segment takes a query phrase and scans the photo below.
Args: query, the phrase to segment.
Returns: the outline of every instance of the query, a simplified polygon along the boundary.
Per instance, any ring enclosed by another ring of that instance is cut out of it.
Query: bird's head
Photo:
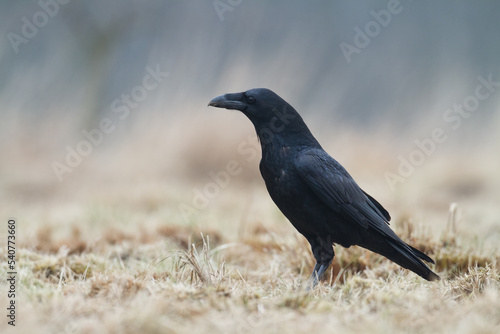
[[[271,90],[264,88],[257,88],[238,93],[229,93],[216,97],[210,101],[208,105],[214,107],[238,110],[245,114],[252,122],[262,143],[269,142],[271,138],[277,139],[287,137],[289,137],[288,143],[293,144],[295,141],[299,143],[307,138],[315,141],[301,117],[293,107]]]
[[[245,114],[254,124],[264,123],[269,122],[272,118],[276,116],[276,110],[282,108],[290,107],[287,102],[285,101],[272,91],[265,88],[257,88],[255,89],[251,89],[244,92],[236,93],[229,93],[216,97],[209,102],[209,106],[228,109],[238,110]]]
[[[292,145],[297,144],[301,145],[306,144],[318,144],[312,135],[301,117],[293,107],[271,90],[264,88],[256,88],[238,93],[229,93],[216,97],[210,101],[208,105],[214,107],[238,110],[245,114],[254,125],[258,136],[262,144],[279,141],[283,143],[286,137],[286,144]]]

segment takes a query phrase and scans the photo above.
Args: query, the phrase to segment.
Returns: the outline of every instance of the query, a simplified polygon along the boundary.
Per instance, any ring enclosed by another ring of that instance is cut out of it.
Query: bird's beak
[[[239,94],[227,94],[219,96],[218,96],[214,98],[209,102],[208,106],[211,106],[219,108],[233,109],[242,111],[246,108],[246,104],[243,103],[237,100],[237,96],[235,96]]]

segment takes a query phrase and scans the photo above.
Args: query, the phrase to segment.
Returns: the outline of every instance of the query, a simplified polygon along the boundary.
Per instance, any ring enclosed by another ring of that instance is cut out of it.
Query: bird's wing
[[[323,150],[314,148],[302,151],[295,157],[295,166],[299,174],[307,185],[317,196],[320,200],[332,209],[337,212],[348,221],[359,225],[365,229],[369,227],[373,228],[385,235],[392,234],[390,229],[387,225],[390,217],[386,210],[376,201],[362,190],[343,167]]]
[[[389,222],[391,219],[391,217],[389,213],[380,203],[367,193],[364,190],[363,192],[368,198],[372,203],[372,204],[376,206],[376,207],[380,212],[386,220],[387,224],[389,224]]]

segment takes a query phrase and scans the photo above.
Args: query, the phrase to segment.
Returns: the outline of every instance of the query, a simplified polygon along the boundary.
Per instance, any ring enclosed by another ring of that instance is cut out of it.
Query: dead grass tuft
[[[210,252],[210,237],[204,237],[201,234],[202,242],[202,247],[199,252],[195,244],[192,244],[187,252],[181,252],[181,261],[180,269],[185,271],[190,280],[191,283],[199,282],[199,283],[210,286],[217,286],[224,279],[225,273],[225,264],[223,260],[215,264]]]

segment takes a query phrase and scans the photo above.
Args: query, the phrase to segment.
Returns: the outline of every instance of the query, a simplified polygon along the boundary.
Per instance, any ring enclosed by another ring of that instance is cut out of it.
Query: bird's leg
[[[316,263],[315,267],[311,276],[309,280],[311,289],[315,287],[321,278],[324,274],[326,270],[331,263],[331,260],[330,263],[324,264]]]
[[[321,240],[310,240],[311,245],[313,254],[316,260],[317,261],[312,274],[309,280],[308,289],[309,290],[315,287],[333,260],[334,254],[333,248],[331,243],[325,242]]]

